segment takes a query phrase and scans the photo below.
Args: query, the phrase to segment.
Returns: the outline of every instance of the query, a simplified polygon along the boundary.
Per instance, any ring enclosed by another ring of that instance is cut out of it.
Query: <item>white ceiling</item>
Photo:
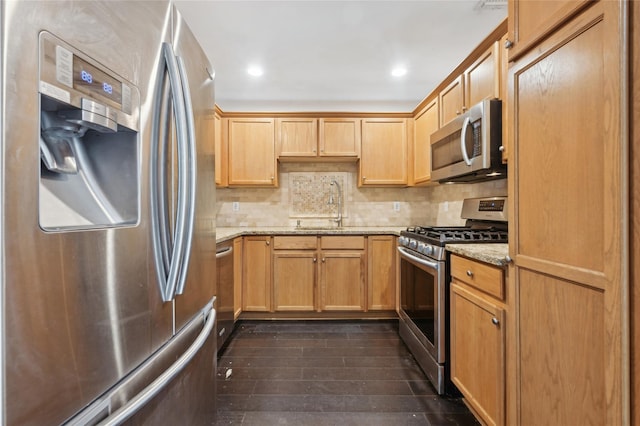
[[[216,71],[216,102],[223,111],[305,111],[410,112],[506,17],[506,8],[479,8],[479,0],[363,1],[264,1],[173,0],[206,52]],[[252,63],[264,67],[264,74],[259,78],[248,76],[247,69]],[[391,76],[391,68],[401,64],[407,68],[407,74],[400,78]]]

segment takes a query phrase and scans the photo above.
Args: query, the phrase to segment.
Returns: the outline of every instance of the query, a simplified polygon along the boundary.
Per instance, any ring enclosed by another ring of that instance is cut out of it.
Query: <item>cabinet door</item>
[[[453,81],[439,93],[440,123],[440,128],[464,112],[465,108],[464,101],[464,76],[462,75]]]
[[[431,152],[430,135],[439,128],[438,123],[438,119],[439,107],[438,98],[435,98],[416,116],[414,128],[414,183],[418,184],[430,182],[431,162]]]
[[[391,236],[372,236],[367,237],[368,256],[367,267],[367,297],[368,301],[367,306],[368,310],[396,310],[396,246],[395,237]]]
[[[243,311],[271,311],[271,254],[270,237],[260,236],[249,236],[244,238],[243,255],[243,290],[242,301]]]
[[[318,129],[318,120],[314,118],[280,118],[276,120],[276,130],[277,152],[279,157],[313,157],[317,156],[318,137],[317,127]]]
[[[352,118],[321,118],[319,121],[319,140],[320,156],[352,157],[356,158],[360,156],[361,136],[361,130],[360,119]]]
[[[242,305],[243,297],[242,299],[243,281],[242,277],[243,253],[243,237],[239,237],[234,239],[233,247],[234,251],[234,319],[238,318],[242,311]]]
[[[360,185],[382,186],[391,185],[408,185],[407,160],[407,120],[402,118],[398,119],[388,118],[378,118],[376,119],[362,119],[362,140],[360,170]]]
[[[519,59],[510,70],[510,116],[513,165],[510,169],[510,205],[509,245],[514,264],[509,274],[516,295],[513,304],[517,327],[514,338],[518,343],[514,361],[517,365],[516,382],[512,386],[518,393],[518,418],[522,424],[623,424],[624,407],[628,392],[622,384],[625,380],[625,347],[622,337],[627,319],[622,295],[627,293],[624,272],[628,266],[623,241],[627,238],[625,206],[628,199],[627,182],[624,177],[626,137],[620,133],[626,122],[626,111],[619,109],[624,91],[620,72],[626,68],[626,48],[618,32],[625,20],[620,11],[622,3],[600,0]]]
[[[508,49],[505,47],[508,35],[506,33],[499,42],[500,50],[500,95],[499,97],[502,101],[502,147],[500,148],[502,152],[502,162],[507,164],[508,157],[509,135],[508,128],[509,119],[508,96],[508,70],[509,66],[508,53]]]
[[[508,21],[508,37],[512,45],[509,54],[509,59],[513,60],[544,38],[561,25],[571,16],[593,2],[589,0],[554,0],[542,1],[520,0],[509,0]]]
[[[499,42],[496,42],[473,63],[464,73],[465,85],[465,106],[472,107],[486,98],[500,98],[500,51]]]
[[[228,120],[228,135],[229,155],[228,184],[242,186],[277,186],[274,123],[274,119],[264,118],[234,118]]]
[[[227,165],[228,161],[227,150],[227,145],[225,140],[223,137],[223,121],[219,114],[215,113],[213,117],[215,149],[215,182],[217,187],[223,187],[227,186]]]
[[[476,296],[454,280],[451,285],[450,304],[450,335],[451,379],[465,397],[467,401],[488,425],[503,425],[505,409],[505,368],[504,361],[506,336],[504,320],[505,316],[504,310]]]
[[[365,308],[365,294],[364,275],[365,256],[364,251],[321,251],[321,268],[320,272],[321,286],[321,310],[344,310],[363,311]]]
[[[308,250],[298,251],[274,250],[273,260],[274,306],[275,311],[312,311],[316,309],[316,287],[317,265],[317,252]]]

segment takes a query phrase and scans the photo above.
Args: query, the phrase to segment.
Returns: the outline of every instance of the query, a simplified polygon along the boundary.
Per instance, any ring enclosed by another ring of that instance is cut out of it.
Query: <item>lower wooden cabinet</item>
[[[485,425],[505,425],[505,393],[506,379],[505,375],[506,311],[503,301],[490,295],[498,287],[502,287],[504,283],[504,274],[500,268],[452,255],[451,260],[452,283],[450,289],[450,333],[451,379]]]
[[[244,238],[242,278],[242,310],[250,312],[285,312],[289,311],[306,312],[343,311],[360,312],[382,310],[394,311],[396,307],[396,288],[395,237],[391,235],[331,235],[325,236],[305,235],[267,236],[248,236]]]
[[[243,261],[242,277],[243,281],[242,303],[243,311],[271,311],[271,268],[272,264],[271,255],[271,236],[248,236],[244,238],[243,252],[244,256]]]
[[[273,247],[273,269],[274,311],[314,311],[317,307],[317,258],[317,236],[275,236]]]
[[[367,310],[396,310],[396,238],[391,235],[374,235],[367,237]]]

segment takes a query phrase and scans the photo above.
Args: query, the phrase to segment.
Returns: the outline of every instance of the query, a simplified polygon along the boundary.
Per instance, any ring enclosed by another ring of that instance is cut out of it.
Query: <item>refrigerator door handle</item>
[[[204,311],[209,310],[208,316],[201,332],[191,345],[173,364],[144,389],[123,406],[101,422],[98,426],[113,426],[120,425],[148,403],[153,398],[169,383],[170,383],[194,357],[202,347],[210,335],[216,320],[216,310],[212,308],[212,303],[208,303]],[[206,316],[206,311],[202,313]]]
[[[163,301],[167,303],[167,276],[171,261],[171,249],[168,216],[168,205],[166,195],[166,156],[168,147],[169,129],[169,114],[168,110],[170,90],[166,87],[165,73],[166,69],[166,61],[163,57],[159,64],[158,71],[159,76],[156,86],[153,107],[153,119],[151,139],[149,174],[151,230],[153,255],[160,294]]]
[[[165,267],[160,267],[166,263],[166,253],[169,249],[167,232],[169,232],[166,217],[167,201],[164,193],[158,201],[158,190],[166,191],[165,183],[158,185],[157,179],[165,179],[165,176],[156,174],[152,176],[152,208],[159,209],[154,216],[153,230],[154,246],[154,253],[158,275],[160,281],[161,295],[164,302],[170,301],[174,298],[178,281],[182,273],[186,241],[185,234],[188,223],[187,213],[189,208],[190,186],[188,171],[190,163],[188,120],[185,105],[183,86],[178,68],[176,57],[170,44],[165,42],[162,46],[164,60],[169,80],[175,114],[178,154],[178,189],[173,249],[171,251],[168,273]],[[163,146],[160,160],[164,161],[166,147]],[[164,163],[159,169],[165,170]]]
[[[186,278],[189,262],[192,244],[195,219],[197,180],[196,136],[195,132],[194,115],[191,99],[189,83],[184,62],[181,57],[177,56],[176,57],[185,104],[185,118],[188,138],[185,141],[187,146],[188,156],[188,165],[185,172],[188,174],[188,183],[189,187],[188,198],[186,205],[186,227],[184,237],[185,250],[180,261],[181,266],[175,294],[179,295],[183,294],[186,283]]]

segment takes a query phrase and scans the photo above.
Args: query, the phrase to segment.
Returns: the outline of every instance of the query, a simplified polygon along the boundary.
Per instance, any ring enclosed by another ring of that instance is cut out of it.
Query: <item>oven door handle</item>
[[[401,255],[406,257],[422,265],[437,271],[440,266],[438,262],[431,262],[427,260],[418,257],[410,253],[410,251],[403,247],[397,247],[397,249]]]

